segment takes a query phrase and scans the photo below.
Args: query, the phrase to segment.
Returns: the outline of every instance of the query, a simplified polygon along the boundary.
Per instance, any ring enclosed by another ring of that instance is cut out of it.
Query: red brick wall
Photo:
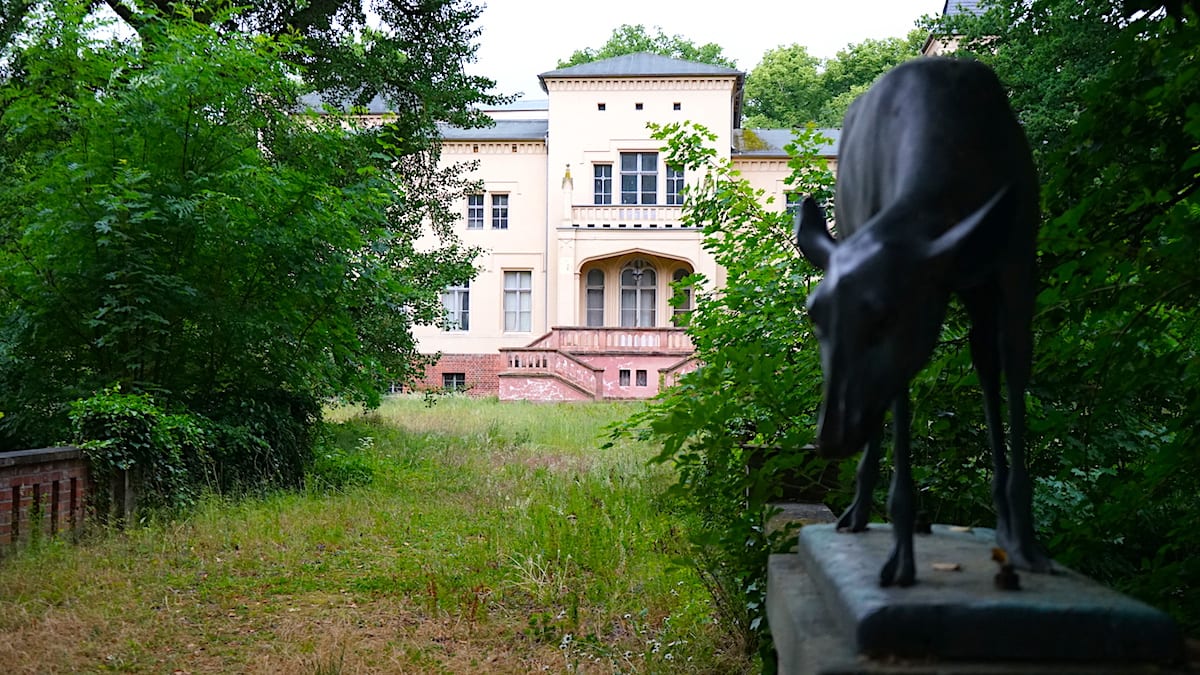
[[[466,382],[467,394],[471,396],[497,396],[499,391],[499,382],[498,373],[503,370],[501,354],[443,354],[437,363],[426,369],[424,380],[418,385],[422,389],[440,390],[443,385],[443,373],[464,373]]]
[[[74,531],[82,526],[90,484],[87,460],[78,449],[61,447],[13,452],[0,453],[0,545],[28,540],[35,530],[48,535]]]

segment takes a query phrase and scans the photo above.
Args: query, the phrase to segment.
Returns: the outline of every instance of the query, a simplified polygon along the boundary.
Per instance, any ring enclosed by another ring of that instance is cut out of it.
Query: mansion
[[[665,165],[660,142],[651,138],[647,123],[694,122],[716,133],[715,150],[781,209],[787,204],[784,180],[790,173],[784,146],[793,139],[791,129],[740,129],[744,72],[644,53],[617,57],[543,73],[538,77],[548,98],[488,110],[496,125],[481,129],[443,128],[442,161],[447,164],[478,160],[471,177],[482,189],[461,199],[458,232],[465,244],[481,248],[477,275],[468,286],[446,289],[443,295],[448,317],[447,327],[416,327],[420,352],[441,355],[427,372],[422,387],[455,389],[512,400],[647,399],[696,365],[684,325],[692,300],[690,292],[681,293],[682,306],[672,306],[673,282],[699,271],[720,287],[725,275],[702,245],[703,233],[681,222],[682,187],[699,178]],[[836,142],[820,152],[831,160],[836,154]],[[838,130],[822,130],[836,140]]]

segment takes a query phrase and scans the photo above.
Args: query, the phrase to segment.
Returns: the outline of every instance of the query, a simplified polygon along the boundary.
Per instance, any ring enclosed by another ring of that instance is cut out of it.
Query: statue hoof
[[[901,587],[912,587],[916,582],[914,565],[910,560],[901,565],[899,555],[893,554],[882,568],[880,576],[880,586],[885,588],[894,585]]]
[[[860,516],[858,510],[851,507],[851,509],[844,513],[837,522],[836,527],[836,531],[843,532],[858,533],[868,529],[868,519],[864,516]]]

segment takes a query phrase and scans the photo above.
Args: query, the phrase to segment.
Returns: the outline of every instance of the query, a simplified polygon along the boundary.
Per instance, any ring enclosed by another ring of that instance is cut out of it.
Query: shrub
[[[135,477],[144,506],[175,508],[192,504],[203,486],[205,477],[211,474],[212,459],[208,452],[208,421],[193,415],[164,413],[149,394],[127,394],[114,387],[71,404],[70,413],[73,439],[89,458],[97,482],[104,485],[120,471],[130,471]],[[101,501],[106,499],[105,490],[98,490],[97,495]],[[102,511],[109,505],[101,502]]]

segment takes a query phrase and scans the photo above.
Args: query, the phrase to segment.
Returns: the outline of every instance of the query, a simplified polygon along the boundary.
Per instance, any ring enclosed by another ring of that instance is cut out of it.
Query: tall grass
[[[634,412],[636,404],[525,404],[447,397],[430,407],[418,398],[397,397],[369,415],[350,409],[330,410],[331,434],[308,490],[233,501],[212,497],[185,518],[148,524],[125,534],[101,533],[78,547],[51,541],[0,560],[0,661],[13,672],[218,672],[345,673],[372,672],[735,672],[749,669],[723,627],[714,624],[707,594],[690,570],[670,564],[683,550],[687,516],[660,494],[672,478],[665,467],[646,465],[655,449],[629,442],[601,451],[605,426]]]

